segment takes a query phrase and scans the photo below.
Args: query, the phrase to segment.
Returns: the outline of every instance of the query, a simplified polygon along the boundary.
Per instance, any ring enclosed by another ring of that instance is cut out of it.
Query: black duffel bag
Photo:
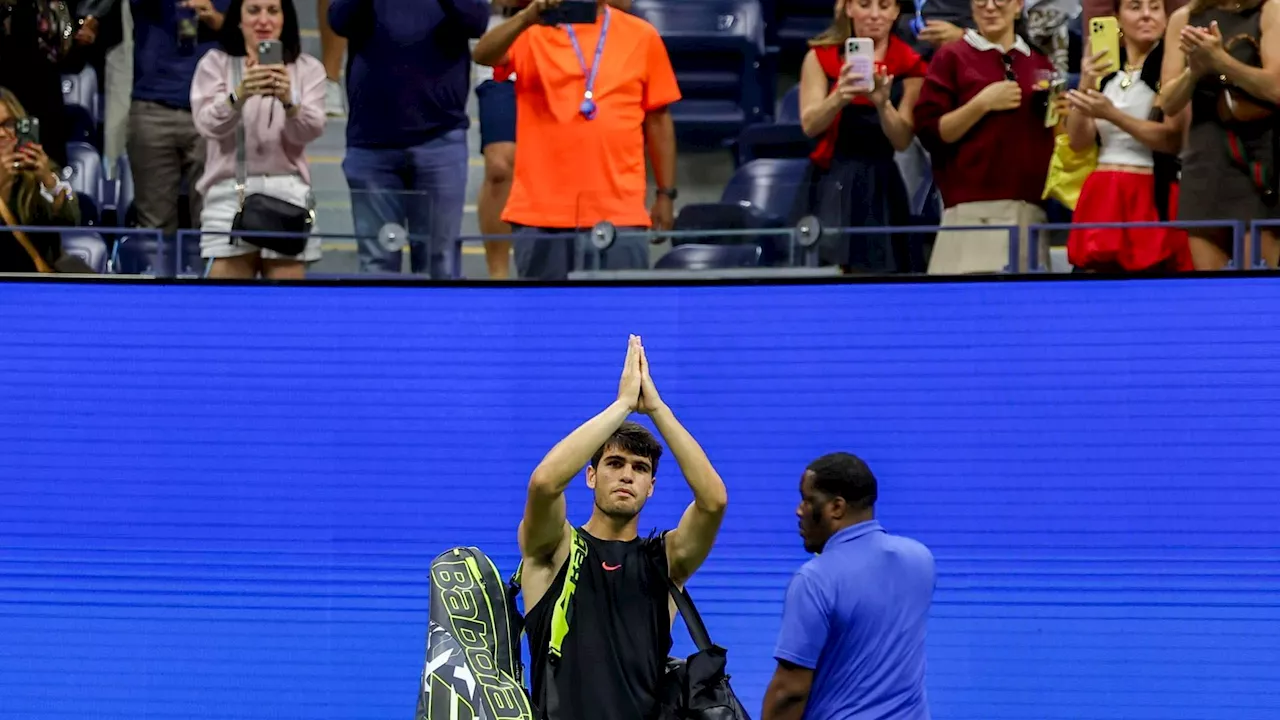
[[[704,624],[689,594],[669,581],[669,591],[698,650],[686,659],[669,657],[661,693],[661,710],[658,720],[751,720],[731,687],[726,672],[727,650],[712,643]]]

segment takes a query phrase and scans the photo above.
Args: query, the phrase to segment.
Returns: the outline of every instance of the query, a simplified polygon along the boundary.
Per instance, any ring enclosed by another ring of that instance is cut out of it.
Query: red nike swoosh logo
[[[604,562],[601,562],[602,566],[604,570],[609,571],[614,571],[619,569],[623,566],[619,565],[621,564],[617,565],[611,566]]]

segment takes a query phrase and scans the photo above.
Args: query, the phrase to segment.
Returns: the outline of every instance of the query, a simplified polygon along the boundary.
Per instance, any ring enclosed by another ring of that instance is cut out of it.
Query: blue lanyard
[[[604,19],[596,49],[593,64],[589,71],[575,31],[571,25],[566,24],[565,27],[578,59],[586,80],[586,84],[583,101],[580,106],[580,112],[588,120],[592,120],[596,116],[597,106],[594,100],[594,87],[601,62],[604,46],[610,23],[611,15],[610,9],[606,4]]]

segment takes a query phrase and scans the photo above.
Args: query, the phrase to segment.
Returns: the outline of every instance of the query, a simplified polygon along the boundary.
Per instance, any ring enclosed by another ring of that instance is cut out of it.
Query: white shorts
[[[301,255],[295,256],[283,255],[275,251],[259,247],[243,240],[234,243],[228,234],[239,208],[239,199],[234,178],[215,183],[205,194],[201,216],[201,227],[202,233],[200,247],[202,258],[227,258],[258,253],[265,259],[299,260],[305,262],[314,262],[320,259],[322,254],[322,240],[313,234]],[[263,193],[302,206],[307,204],[310,187],[298,176],[269,176],[265,177],[250,177],[246,184],[246,194]]]

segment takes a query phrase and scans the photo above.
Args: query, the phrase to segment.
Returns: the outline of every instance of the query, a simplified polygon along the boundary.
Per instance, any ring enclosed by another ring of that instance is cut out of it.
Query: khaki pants
[[[938,233],[927,273],[937,275],[1004,272],[1009,263],[1010,233],[1003,229],[992,230],[950,231],[943,230]],[[1019,267],[1012,269],[1016,272],[1027,272],[1029,264],[1029,226],[1046,222],[1046,215],[1041,207],[1017,200],[1002,200],[966,203],[947,208],[944,213],[941,227],[998,225],[1019,227]],[[1037,248],[1041,270],[1049,267],[1048,237],[1042,237]]]

